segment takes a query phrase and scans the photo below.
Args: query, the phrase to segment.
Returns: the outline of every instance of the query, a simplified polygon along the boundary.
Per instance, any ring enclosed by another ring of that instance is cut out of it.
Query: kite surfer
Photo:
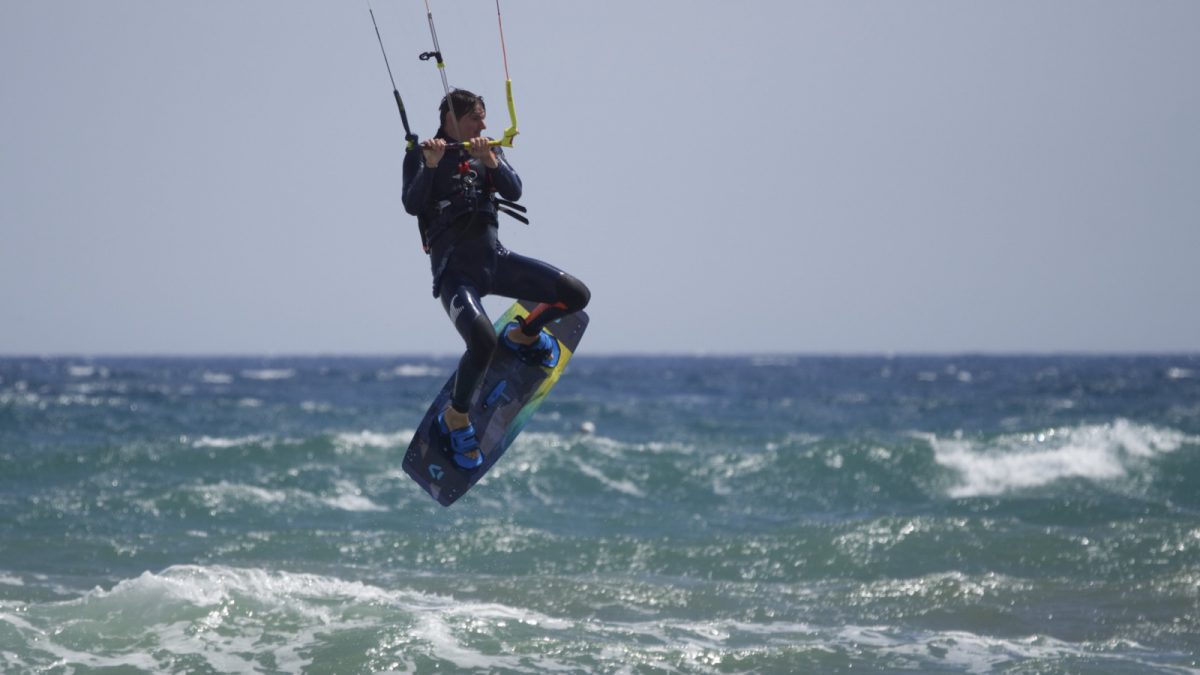
[[[559,341],[542,329],[555,320],[586,308],[591,292],[579,279],[545,262],[517,254],[505,248],[498,239],[498,213],[504,212],[527,223],[517,202],[522,192],[522,182],[499,145],[482,135],[486,127],[486,108],[482,97],[462,89],[450,90],[439,105],[440,127],[435,136],[412,146],[406,154],[403,169],[403,204],[408,213],[417,217],[425,250],[430,255],[434,293],[467,346],[456,373],[452,399],[436,420],[443,441],[458,467],[469,470],[480,467],[485,460],[468,413],[474,395],[496,349],[509,349],[530,366],[554,367],[559,358]],[[498,337],[479,299],[491,294],[543,303],[527,317],[508,323]]]

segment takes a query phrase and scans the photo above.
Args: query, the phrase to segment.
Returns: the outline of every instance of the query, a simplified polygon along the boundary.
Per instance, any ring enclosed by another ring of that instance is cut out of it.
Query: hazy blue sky
[[[505,219],[500,237],[510,248],[554,263],[584,279],[593,290],[588,352],[772,352],[1149,351],[1200,350],[1200,1],[907,2],[555,1],[505,0],[502,5],[521,133],[509,157],[525,181],[531,228]],[[365,1],[0,1],[0,354],[85,353],[453,353],[462,346],[429,290],[429,266],[400,200],[403,135]],[[452,83],[484,94],[496,136],[507,123],[495,9],[491,0],[434,0],[433,8]],[[413,126],[422,137],[433,134],[441,85],[434,67],[415,58],[431,45],[421,1],[375,0],[375,10]]]

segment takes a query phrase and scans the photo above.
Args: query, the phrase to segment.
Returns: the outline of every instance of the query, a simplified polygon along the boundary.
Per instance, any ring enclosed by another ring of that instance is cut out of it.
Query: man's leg
[[[498,256],[497,272],[493,284],[493,293],[500,295],[541,303],[520,325],[519,330],[511,330],[507,335],[514,343],[529,344],[537,340],[542,328],[561,317],[584,309],[590,300],[590,291],[580,280],[547,263],[504,250]]]
[[[497,339],[490,321],[481,305],[478,294],[473,286],[462,284],[444,287],[440,295],[445,309],[466,345],[466,350],[459,363],[450,404],[443,414],[448,430],[456,432],[470,426],[469,411],[472,399],[486,372],[497,343]],[[477,443],[476,449],[462,454],[471,460],[478,458]]]

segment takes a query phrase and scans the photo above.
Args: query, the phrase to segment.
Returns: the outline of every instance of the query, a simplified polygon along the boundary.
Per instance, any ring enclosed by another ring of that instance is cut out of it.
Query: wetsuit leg
[[[444,284],[440,295],[444,308],[464,341],[467,348],[460,361],[456,376],[451,404],[459,412],[468,412],[474,393],[486,371],[497,345],[497,339],[492,324],[480,302],[478,291],[470,284],[449,281]]]
[[[528,317],[522,332],[531,336],[536,335],[545,326],[557,319],[585,308],[590,300],[590,290],[580,280],[545,262],[501,249],[497,258],[496,272],[493,279],[492,292],[499,295],[541,303],[540,311]]]

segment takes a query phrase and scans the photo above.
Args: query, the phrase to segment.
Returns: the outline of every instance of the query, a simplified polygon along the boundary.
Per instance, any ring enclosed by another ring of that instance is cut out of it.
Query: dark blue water
[[[514,672],[635,673],[826,672],[1200,672],[1200,361],[1199,357],[593,358],[577,355],[557,389],[493,472],[452,508],[439,507],[398,466],[414,427],[453,366],[452,359],[402,358],[214,359],[0,359],[0,672],[100,673],[169,672]]]

